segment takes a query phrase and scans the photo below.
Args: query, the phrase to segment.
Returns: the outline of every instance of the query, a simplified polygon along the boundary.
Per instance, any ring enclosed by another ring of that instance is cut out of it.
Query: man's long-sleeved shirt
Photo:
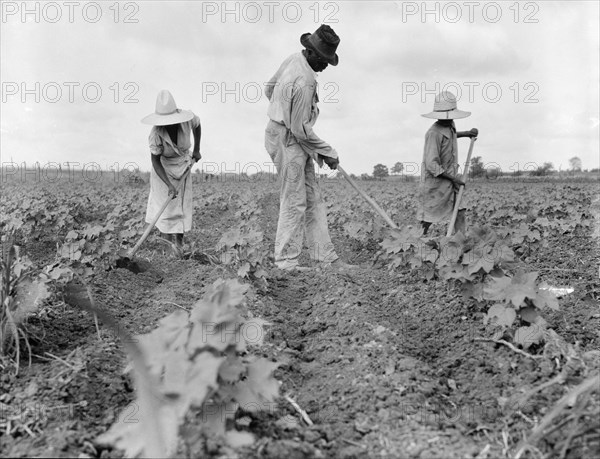
[[[319,138],[312,129],[319,115],[316,75],[301,52],[288,56],[278,70],[265,87],[265,93],[270,101],[267,114],[272,121],[285,125],[306,153],[321,164],[318,155],[337,158],[337,152],[327,143]]]

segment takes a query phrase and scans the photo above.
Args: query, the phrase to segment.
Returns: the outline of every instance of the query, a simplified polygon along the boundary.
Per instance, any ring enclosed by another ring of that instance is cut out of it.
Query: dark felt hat
[[[315,51],[320,57],[324,59],[330,64],[334,66],[338,64],[339,59],[336,51],[340,41],[339,37],[330,26],[323,24],[313,33],[306,33],[301,35],[300,40],[301,44],[306,48]]]

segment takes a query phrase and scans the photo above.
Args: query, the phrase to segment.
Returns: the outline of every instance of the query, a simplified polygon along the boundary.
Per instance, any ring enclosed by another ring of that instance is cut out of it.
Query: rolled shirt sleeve
[[[150,133],[149,138],[149,148],[152,155],[161,156],[164,152],[164,147],[162,139],[158,133],[156,128],[157,127],[153,126]]]
[[[312,128],[318,116],[318,109],[316,105],[316,83],[311,84],[300,78],[292,90],[292,106],[290,122],[290,130],[298,142],[302,146],[307,150],[315,154],[335,158],[337,158],[337,152],[326,142],[319,138]]]

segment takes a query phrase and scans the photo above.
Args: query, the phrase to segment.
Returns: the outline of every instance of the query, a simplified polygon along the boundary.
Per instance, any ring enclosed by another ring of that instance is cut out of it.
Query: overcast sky
[[[149,128],[139,120],[153,111],[158,90],[170,89],[179,107],[192,110],[201,118],[204,169],[212,172],[271,170],[263,141],[268,102],[258,91],[288,55],[302,50],[298,37],[326,22],[340,35],[339,64],[318,75],[321,114],[314,131],[338,151],[342,165],[351,173],[371,173],[375,164],[405,163],[410,172],[421,162],[424,134],[433,121],[419,116],[432,110],[435,93],[445,88],[459,96],[459,108],[473,113],[470,118],[456,121],[459,131],[476,127],[481,131],[473,153],[487,164],[496,163],[505,171],[530,168],[549,160],[558,169],[568,169],[570,157],[579,156],[585,169],[599,168],[599,10],[597,1],[477,2],[378,2],[374,1],[298,2],[184,2],[170,1],[100,2],[2,2],[1,43],[1,162],[21,162],[99,164],[103,169],[132,162],[144,170],[151,168],[147,139]],[[468,139],[459,139],[459,162],[465,161]]]

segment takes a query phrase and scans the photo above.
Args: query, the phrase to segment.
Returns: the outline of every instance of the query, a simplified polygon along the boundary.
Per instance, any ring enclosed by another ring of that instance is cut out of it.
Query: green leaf
[[[66,243],[61,247],[60,256],[69,260],[76,261],[80,259],[82,254],[79,242],[69,242],[71,243]]]
[[[279,395],[279,383],[272,375],[273,371],[280,365],[276,362],[272,362],[263,358],[259,358],[248,365],[248,381],[252,386],[253,390],[268,401],[272,401]]]
[[[438,266],[446,266],[458,263],[464,252],[464,235],[459,232],[449,238],[443,238],[440,243],[441,247],[440,254],[438,261]]]
[[[267,272],[262,268],[258,268],[254,273],[254,276],[257,278],[264,278],[267,276]]]
[[[229,355],[219,368],[218,376],[223,380],[228,383],[234,383],[240,380],[241,376],[246,370],[239,357]]]
[[[28,315],[36,311],[40,306],[42,302],[50,296],[50,293],[44,281],[25,279],[17,284],[17,292],[15,297],[14,308],[12,315],[15,324],[21,323]]]
[[[217,250],[219,251],[225,248],[226,249],[233,248],[233,247],[242,243],[243,239],[239,228],[235,228],[228,231],[222,236],[217,245]]]
[[[397,253],[409,250],[410,248],[418,245],[423,231],[422,227],[415,227],[405,226],[400,229],[391,230],[390,237],[386,239],[381,243],[382,247],[388,254]]]
[[[511,283],[512,278],[508,276],[496,277],[488,278],[486,283],[484,287],[484,299],[489,300],[502,301],[507,300],[507,293]]]
[[[85,230],[84,229],[83,235],[88,239],[94,238],[99,236],[105,227],[98,225],[93,226],[89,225],[88,226]]]
[[[230,346],[235,346],[242,341],[240,334],[240,328],[243,321],[241,319],[236,322],[232,321],[220,323],[214,322],[204,322],[200,324],[195,324],[192,330],[188,343],[188,348],[191,353],[200,350],[211,349],[216,350],[221,352],[226,350]]]
[[[504,327],[509,327],[513,324],[516,317],[516,311],[512,308],[508,307],[503,304],[497,303],[490,307],[487,313],[484,317],[484,324],[487,324],[488,322]]]
[[[360,221],[353,221],[349,222],[344,225],[344,229],[348,235],[352,238],[357,239],[359,238],[359,234],[366,229],[367,229],[367,225],[364,223]]]
[[[467,239],[476,245],[484,245],[482,246],[491,245],[497,240],[497,236],[490,226],[471,226],[468,231]]]
[[[387,254],[395,254],[400,252],[404,249],[403,248],[402,244],[398,243],[396,239],[395,239],[391,237],[384,239],[381,243],[381,247],[384,249]]]
[[[153,373],[157,375],[162,373],[170,353],[183,348],[186,343],[189,331],[189,327],[188,314],[184,311],[178,310],[158,321],[160,326],[148,334],[140,335],[136,337],[146,356],[149,365]]]
[[[229,445],[234,448],[237,448],[251,446],[255,442],[255,438],[251,433],[239,431],[231,430],[232,431],[227,431],[226,436],[226,440]]]
[[[235,317],[233,313],[232,308],[241,304],[249,287],[235,279],[226,280],[218,279],[209,288],[206,294],[194,305],[190,315],[190,320],[196,323],[200,323],[204,322],[217,324]]]
[[[483,301],[483,292],[484,284],[477,282],[473,282],[466,280],[462,285],[462,294],[464,299],[473,298],[479,301]]]
[[[166,394],[181,394],[185,392],[186,384],[185,377],[189,367],[192,365],[184,349],[179,349],[164,354],[164,374],[162,382],[163,392]]]
[[[74,240],[78,239],[79,235],[78,231],[72,230],[70,231],[69,231],[65,238],[65,240]]]
[[[238,381],[231,390],[233,397],[237,403],[239,403],[241,409],[247,412],[258,412],[265,408],[263,404],[263,401],[258,393],[253,389],[253,385],[247,381]]]
[[[539,226],[543,228],[549,227],[550,225],[550,224],[549,220],[545,217],[538,217],[533,223],[533,225]]]
[[[125,451],[125,456],[130,458],[142,456],[152,458],[162,458],[171,456],[175,451],[177,444],[178,425],[180,421],[176,412],[176,406],[158,392],[158,380],[139,369],[145,363],[134,358],[134,375],[137,398],[120,414],[118,419],[105,434],[101,435],[97,440],[101,444],[105,443],[112,444]]]
[[[474,279],[474,276],[468,273],[468,267],[458,263],[451,264],[453,265],[444,266],[439,269],[439,273],[442,278],[446,280],[455,279],[462,281],[470,281]]]
[[[524,303],[525,298],[534,299],[537,295],[535,284],[535,280],[537,277],[537,272],[529,273],[525,273],[519,272],[512,278],[507,276],[496,278],[492,277],[484,289],[484,298],[488,300],[497,301],[502,301],[511,302],[514,306],[519,307]]]
[[[420,254],[422,260],[427,262],[434,263],[435,263],[439,255],[439,253],[437,250],[430,247],[426,245],[425,245],[421,247]]]
[[[533,298],[533,302],[538,308],[542,309],[547,307],[558,312],[559,308],[559,304],[558,300],[554,294],[550,291],[542,289],[539,289],[535,298]]]
[[[468,273],[473,274],[477,273],[479,270],[483,270],[486,273],[490,272],[494,267],[494,261],[490,259],[485,254],[479,253],[477,254],[472,251],[467,253],[463,256],[463,261],[467,256],[471,261],[468,263],[463,262],[463,264],[468,264]]]
[[[227,418],[233,413],[237,412],[237,406],[232,403],[218,403],[211,401],[203,404],[200,415],[202,430],[208,434],[215,437],[221,437],[225,435],[225,429]]]
[[[494,264],[498,265],[504,262],[510,262],[514,261],[515,257],[514,251],[504,243],[499,241],[494,246],[493,252],[493,256]]]
[[[409,263],[412,269],[416,269],[421,267],[422,265],[423,267],[423,261],[421,257],[416,255],[410,258]]]
[[[177,310],[167,316],[166,316],[159,321],[158,327],[155,331],[164,338],[164,342],[170,347],[174,347],[175,344],[183,346],[183,340],[184,336],[181,336],[182,331],[188,332],[189,326],[189,314],[185,311],[181,310]]]
[[[186,391],[190,391],[186,395],[191,401],[194,406],[201,406],[205,401],[206,396],[217,387],[217,378],[220,368],[226,357],[216,357],[210,353],[206,352],[199,355],[194,359],[193,364],[188,366],[185,376],[185,385]]]
[[[250,264],[246,261],[247,262],[243,262],[238,269],[238,273],[237,271],[238,276],[242,277],[243,278],[247,277],[248,274],[250,270]]]
[[[536,323],[536,322],[540,316],[539,311],[536,307],[528,306],[523,308],[519,309],[519,314],[522,319],[527,322],[531,324]]]
[[[58,280],[61,278],[65,278],[65,280],[69,281],[73,276],[73,272],[70,268],[56,267],[55,267],[48,272],[48,276],[53,280]]]
[[[248,375],[246,379],[235,384],[230,390],[231,395],[239,404],[241,409],[248,412],[256,412],[268,408],[270,403],[272,403],[279,394],[279,383],[271,374],[279,364],[260,358],[248,364]]]
[[[543,328],[538,325],[534,325],[519,327],[515,332],[514,340],[516,344],[521,344],[525,349],[529,348],[532,344],[536,344],[542,341],[544,336],[543,332]]]

